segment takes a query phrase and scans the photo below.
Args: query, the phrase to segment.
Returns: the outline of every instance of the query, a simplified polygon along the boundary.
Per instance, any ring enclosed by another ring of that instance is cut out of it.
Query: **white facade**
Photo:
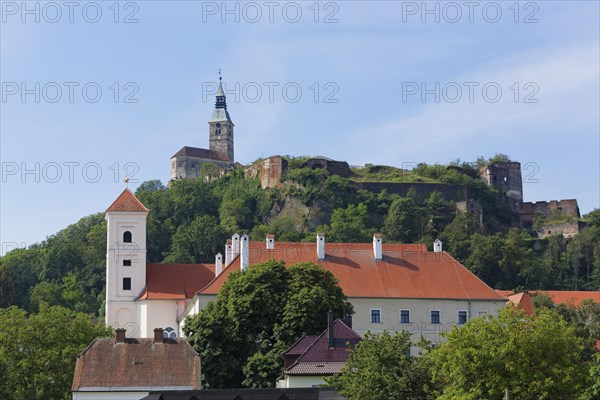
[[[276,388],[297,388],[316,387],[320,386],[325,385],[325,376],[302,376],[286,375],[284,378],[276,382]]]
[[[105,324],[114,328],[125,328],[128,336],[139,336],[141,332],[141,316],[135,300],[146,286],[146,225],[147,211],[126,212],[122,211],[106,211],[107,229],[106,290]]]

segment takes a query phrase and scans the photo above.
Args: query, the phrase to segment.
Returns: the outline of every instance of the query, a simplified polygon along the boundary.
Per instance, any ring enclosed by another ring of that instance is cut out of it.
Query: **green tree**
[[[422,368],[418,366],[418,359],[409,357],[411,344],[410,333],[404,331],[394,335],[384,332],[380,334],[367,333],[363,339],[350,352],[350,358],[342,369],[342,373],[326,379],[327,384],[335,387],[338,392],[350,400],[379,400],[419,398],[424,395],[423,391],[427,378]]]
[[[77,355],[95,338],[110,335],[110,330],[94,324],[89,316],[61,307],[42,304],[39,313],[29,315],[24,311],[15,307],[0,309],[0,375],[5,375],[0,381],[0,392],[5,394],[5,399],[14,400],[71,399],[70,389]]]
[[[337,285],[337,281],[331,273],[314,264],[301,264],[286,268],[281,261],[274,260],[252,266],[245,271],[231,273],[219,292],[216,302],[212,302],[197,315],[186,320],[184,332],[203,360],[203,385],[210,388],[253,387],[273,387],[282,367],[281,352],[304,334],[318,334],[324,330],[327,310],[331,308],[338,315],[350,314],[353,309]]]
[[[498,317],[487,316],[473,319],[463,326],[451,330],[446,336],[446,341],[428,355],[432,360],[434,381],[442,386],[438,399],[462,399],[466,400],[495,399],[502,399],[506,388],[512,398],[526,400],[555,399],[569,400],[579,398],[585,385],[586,365],[582,358],[583,345],[582,339],[577,337],[573,328],[556,313],[550,310],[540,310],[537,316],[529,316],[511,306],[500,310]]]
[[[411,243],[419,239],[421,235],[421,222],[420,211],[414,196],[400,197],[393,201],[385,218],[382,232],[387,240],[407,243]]]
[[[471,237],[473,234],[477,233],[478,229],[477,221],[475,216],[469,213],[458,213],[455,217],[445,228],[441,236],[441,239],[446,247],[449,254],[450,254],[461,263],[466,263],[470,253]]]
[[[345,209],[339,208],[335,210],[332,215],[330,232],[332,241],[337,242],[369,242],[375,230],[369,226],[369,217],[367,208],[363,203],[356,205],[351,204]]]
[[[171,251],[165,254],[165,262],[170,263],[188,263],[209,262],[213,261],[216,254],[220,251],[228,236],[226,231],[218,222],[216,218],[204,215],[200,215],[194,219],[190,225],[181,225],[177,230],[172,239],[172,244]]]

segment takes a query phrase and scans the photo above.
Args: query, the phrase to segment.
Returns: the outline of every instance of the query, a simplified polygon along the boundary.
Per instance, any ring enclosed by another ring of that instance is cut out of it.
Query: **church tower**
[[[139,337],[141,333],[140,328],[141,317],[137,308],[136,299],[144,289],[146,284],[146,221],[149,210],[139,201],[127,187],[106,211],[105,217],[107,224],[106,294],[105,319],[106,325],[115,328],[126,328],[128,337]]]
[[[227,157],[229,162],[234,163],[234,144],[233,131],[234,125],[227,110],[226,97],[223,90],[221,77],[220,75],[218,89],[216,97],[215,109],[209,122],[209,150],[219,153]]]

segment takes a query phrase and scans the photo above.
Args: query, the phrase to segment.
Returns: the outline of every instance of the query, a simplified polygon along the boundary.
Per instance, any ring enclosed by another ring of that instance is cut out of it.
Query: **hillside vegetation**
[[[555,236],[542,240],[535,239],[530,232],[517,227],[517,216],[499,204],[496,192],[479,179],[477,165],[455,162],[463,172],[441,166],[420,164],[410,172],[391,167],[372,166],[353,170],[350,178],[333,175],[323,169],[302,168],[305,158],[291,158],[283,182],[277,189],[261,189],[259,181],[245,178],[242,169],[207,183],[203,179],[178,180],[169,189],[159,181],[143,182],[135,193],[151,211],[148,217],[148,262],[213,262],[216,252],[222,252],[225,241],[234,232],[248,232],[252,240],[264,240],[265,234],[274,233],[277,241],[314,241],[316,231],[325,231],[328,241],[351,242],[370,242],[374,232],[382,232],[385,242],[423,242],[429,245],[438,237],[445,243],[443,248],[491,286],[499,289],[600,290],[600,209],[585,216],[587,225],[579,235],[571,239]],[[62,306],[96,316],[103,315],[106,242],[106,224],[102,212],[86,217],[27,249],[17,249],[0,258],[0,308],[14,305],[35,313],[43,303]],[[403,197],[383,191],[376,193],[357,189],[353,181],[392,181],[458,184],[468,187],[472,197],[481,203],[485,223],[480,227],[475,215],[458,213],[455,204],[436,192],[421,197],[412,189]]]

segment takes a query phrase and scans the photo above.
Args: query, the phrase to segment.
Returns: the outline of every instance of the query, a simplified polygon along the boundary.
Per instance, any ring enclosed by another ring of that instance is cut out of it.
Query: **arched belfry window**
[[[132,241],[132,235],[130,231],[125,231],[123,234],[123,242],[126,243],[131,243]]]
[[[215,126],[215,134],[217,135],[221,135],[221,124],[219,123],[218,122]]]

